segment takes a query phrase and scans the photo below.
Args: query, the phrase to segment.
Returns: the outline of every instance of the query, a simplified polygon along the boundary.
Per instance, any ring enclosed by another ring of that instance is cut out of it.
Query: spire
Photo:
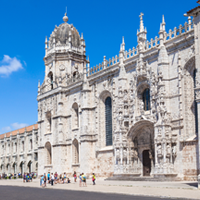
[[[162,23],[160,23],[160,32],[164,31],[163,30]]]
[[[125,47],[124,36],[122,38],[122,42],[121,47],[122,51],[125,51]]]
[[[68,20],[67,14],[66,12],[64,18],[63,16],[63,20],[66,24]]]
[[[144,28],[143,18],[144,14],[142,13],[139,15],[140,19],[140,28],[138,32],[137,30],[137,37],[138,47],[138,51],[140,51],[140,52],[144,50],[146,39],[147,35],[146,28]]]
[[[165,24],[166,26],[164,15],[162,17],[162,30],[165,31]]]
[[[143,17],[144,14],[142,12],[139,17],[140,17],[140,32],[143,32],[144,30]]]

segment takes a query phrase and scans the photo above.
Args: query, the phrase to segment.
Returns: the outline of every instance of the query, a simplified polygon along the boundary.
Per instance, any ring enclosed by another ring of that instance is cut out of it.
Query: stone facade
[[[159,35],[149,41],[147,39],[147,32],[143,22],[143,12],[140,16],[140,27],[137,33],[138,44],[136,48],[125,50],[124,37],[118,54],[109,60],[104,56],[103,62],[91,69],[89,60],[86,56],[84,37],[78,33],[74,26],[67,23],[68,19],[67,15],[63,16],[64,23],[54,29],[49,38],[45,40],[45,77],[42,85],[38,84],[38,164],[38,173],[41,174],[48,171],[61,173],[66,172],[70,175],[75,171],[79,173],[83,172],[89,175],[94,172],[98,177],[123,176],[127,175],[140,177],[147,176],[166,178],[173,178],[177,180],[196,180],[199,173],[200,145],[198,137],[200,114],[200,58],[200,6],[186,13],[187,22],[166,32],[164,15],[161,21]],[[2,144],[14,138],[3,137]],[[2,161],[8,157],[3,153]]]
[[[200,17],[197,8],[187,13],[188,21],[167,33],[165,29],[166,24],[163,16],[158,37],[147,41],[147,32],[143,22],[143,14],[140,15],[140,27],[137,33],[138,44],[136,48],[125,50],[125,43],[123,38],[119,54],[108,61],[105,56],[102,63],[92,68],[90,66],[89,58],[86,60],[85,42],[73,25],[67,24],[68,16],[63,16],[64,23],[54,29],[49,39],[44,42],[46,51],[44,59],[45,65],[45,76],[43,84],[38,86],[38,106],[39,146],[38,151],[39,155],[39,174],[48,171],[66,172],[71,174],[75,171],[90,174],[94,172],[99,176],[125,175],[130,174],[135,176],[173,177],[179,180],[196,180],[199,172],[199,147],[197,138],[198,128],[198,122],[199,98],[200,76],[198,66],[199,60]],[[111,103],[107,103],[110,97]],[[108,120],[111,115],[111,122]]]
[[[24,128],[0,135],[0,173],[18,173],[37,172],[38,170],[38,125],[36,124]]]

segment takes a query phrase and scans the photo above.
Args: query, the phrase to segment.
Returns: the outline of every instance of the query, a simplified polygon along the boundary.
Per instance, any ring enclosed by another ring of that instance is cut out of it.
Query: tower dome
[[[53,38],[55,38],[56,45],[57,44],[62,44],[60,45],[68,44],[70,40],[73,47],[77,47],[78,48],[81,44],[81,39],[79,33],[75,27],[71,24],[69,24],[67,23],[68,19],[65,12],[65,16],[63,18],[64,23],[60,24],[59,26],[55,28],[50,37],[50,43],[53,43]],[[71,38],[69,41],[70,33],[71,34]]]

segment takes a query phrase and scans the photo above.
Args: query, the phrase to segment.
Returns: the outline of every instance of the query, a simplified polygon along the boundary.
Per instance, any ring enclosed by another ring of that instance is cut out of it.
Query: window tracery
[[[146,89],[145,89],[142,95],[143,101],[144,110],[146,111],[150,110],[150,89],[148,88]]]
[[[107,97],[105,101],[105,118],[106,134],[106,146],[108,146],[112,145],[112,102],[111,97]]]

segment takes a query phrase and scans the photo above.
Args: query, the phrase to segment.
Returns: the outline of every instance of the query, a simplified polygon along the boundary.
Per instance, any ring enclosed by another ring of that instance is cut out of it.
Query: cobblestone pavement
[[[58,199],[62,199],[59,194],[60,193],[73,196],[74,195],[78,197],[84,196],[82,200],[87,196],[92,199],[98,199],[98,197],[104,198],[115,199],[117,200],[117,196],[123,195],[123,199],[139,199],[146,199],[143,197],[153,197],[146,200],[154,199],[162,197],[162,199],[172,198],[191,199],[200,199],[200,191],[197,187],[197,182],[142,182],[126,181],[111,181],[97,180],[97,184],[93,187],[91,179],[87,180],[88,184],[87,187],[80,187],[78,182],[75,183],[73,182],[69,184],[57,184],[52,187],[49,183],[46,188],[40,188],[38,179],[28,183],[25,183],[20,179],[15,180],[0,180],[0,196],[1,198],[3,193],[5,198],[10,199],[8,195],[21,194],[27,194],[30,199],[31,200],[31,194],[36,193],[34,198],[38,198],[44,200],[42,197],[53,192],[53,194],[58,194]],[[27,187],[26,191],[29,191],[29,189],[33,189],[29,192],[24,192],[22,188]],[[6,186],[19,186],[17,187],[8,187]],[[15,193],[18,188],[19,192]],[[92,194],[86,193],[82,192],[89,192]],[[19,199],[27,199],[23,197]],[[40,194],[40,197],[36,196]],[[107,197],[105,195],[111,195]],[[37,195],[37,191],[39,192]]]

